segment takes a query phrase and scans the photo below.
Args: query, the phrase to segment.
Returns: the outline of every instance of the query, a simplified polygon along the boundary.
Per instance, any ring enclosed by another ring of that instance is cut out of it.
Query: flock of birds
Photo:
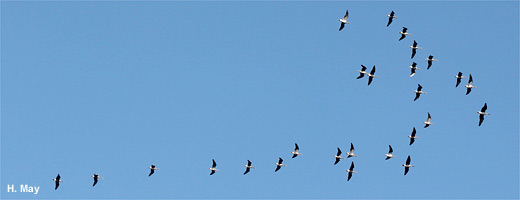
[[[376,68],[374,64],[370,72],[366,72],[367,68],[363,65],[361,65],[362,69],[357,71],[361,74],[356,79],[361,79],[366,75],[368,78],[368,85],[372,84],[373,78],[379,77],[375,75]],[[485,115],[490,115],[490,113],[486,113],[487,107],[487,103],[485,103],[481,110],[476,112],[479,114],[479,127],[483,123]],[[339,31],[343,30],[346,24],[351,24],[347,20],[349,16],[348,8],[343,18],[338,20],[341,22]],[[409,154],[404,164],[401,165],[404,167],[404,175],[407,175],[410,167],[414,167],[411,163],[411,158]],[[473,79],[470,73],[468,84],[464,86],[467,88],[466,96],[471,92],[472,88],[477,88],[473,84]],[[333,156],[335,159],[334,165],[338,164],[341,159],[346,159],[340,155],[343,155],[341,150],[338,146],[336,155]],[[422,87],[419,83],[417,89],[413,91],[416,95],[414,99],[415,102],[419,98],[421,94],[426,94],[426,92],[422,91]],[[346,170],[348,173],[347,182],[351,179],[353,173],[357,173],[354,169],[354,163],[352,160],[350,167]],[[287,166],[283,163],[283,159],[279,156],[274,172],[278,172],[281,168]],[[415,140],[420,138],[416,136],[416,129],[414,126],[412,132],[409,136],[410,140],[409,146],[413,144]],[[248,164],[244,165],[245,169],[244,175],[248,174],[254,168],[250,160],[246,160]],[[416,46],[419,44],[414,40],[412,47],[411,45],[412,52],[411,59],[413,59],[416,54],[416,50],[423,48]],[[209,169],[211,176],[220,170],[218,171],[216,162],[213,158],[212,165]],[[408,28],[403,27],[399,41],[403,40],[412,33],[407,32]],[[456,76],[456,83],[455,87],[458,87],[461,82],[461,79],[468,78],[462,75],[462,72],[458,72]],[[297,143],[295,143],[295,147],[293,152],[291,152],[293,159],[302,154],[299,151],[299,147]],[[354,153],[354,146],[351,142],[349,152],[346,153],[347,157],[346,158],[357,157]],[[55,182],[55,190],[57,190],[61,182],[64,182],[59,174],[58,174],[56,178],[52,180]],[[425,124],[424,129],[435,124],[431,122],[431,114],[428,112],[427,120],[423,122]],[[413,77],[418,69],[416,61],[410,66],[411,72],[410,77]],[[388,16],[387,14],[388,19],[387,28],[393,21],[393,19],[397,19],[393,10]],[[394,158],[392,146],[389,144],[389,151],[385,155],[387,160]],[[432,66],[433,61],[438,61],[431,55],[426,59],[428,63],[427,70]],[[93,188],[98,182],[98,180],[104,178],[96,174],[91,176],[93,179]],[[160,170],[153,164],[149,167],[150,171],[149,176],[155,173],[155,170]]]

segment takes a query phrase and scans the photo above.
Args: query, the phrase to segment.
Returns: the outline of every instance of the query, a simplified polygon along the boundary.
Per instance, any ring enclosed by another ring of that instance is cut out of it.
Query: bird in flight
[[[376,70],[375,65],[374,65],[370,73],[367,73],[368,78],[369,76],[368,85],[370,85],[373,79],[374,78],[379,76],[374,75]]]
[[[156,170],[159,170],[159,168],[156,168],[155,165],[152,164],[151,167],[147,167],[150,169],[150,172],[148,176],[152,176],[150,175],[154,174],[155,169]]]
[[[484,120],[484,115],[491,115],[490,113],[486,113],[487,107],[487,103],[485,103],[485,105],[480,109],[482,110],[476,112],[479,114],[479,125],[480,127],[483,122]]]
[[[299,153],[299,148],[297,144],[298,143],[295,143],[295,147],[294,152],[290,152],[293,154],[292,158],[294,158],[298,156],[298,155],[302,155],[303,154]]]
[[[103,177],[101,177],[97,174],[92,175],[94,176],[90,176],[93,177],[94,180],[93,187],[97,184],[98,180],[98,178],[103,179]]]
[[[399,18],[393,15],[395,14],[394,11],[390,11],[392,12],[388,15],[386,16],[389,17],[387,25],[387,28],[392,22],[393,18],[397,18],[395,19]]]
[[[363,78],[366,73],[367,73],[366,70],[367,69],[364,65],[360,65],[362,66],[362,69],[357,71],[361,74],[356,78],[358,79]]]
[[[466,78],[468,77],[462,76],[463,73],[462,72],[458,72],[458,75],[454,77],[457,79],[456,86],[457,88],[458,86],[461,82],[461,79]]]
[[[406,35],[412,35],[412,34],[407,32],[407,28],[405,27],[404,26],[401,32],[398,32],[402,35],[401,36],[399,40],[400,41],[406,37]]]
[[[405,167],[405,170],[404,175],[406,175],[408,173],[409,169],[409,167],[414,167],[414,165],[409,164],[411,163],[411,159],[409,155],[406,161],[406,164],[401,165]]]
[[[416,66],[417,64],[416,62],[412,62],[414,63],[410,66],[408,67],[411,68],[411,72],[410,77],[414,76],[416,72],[416,70],[420,70],[421,69]]]
[[[434,60],[432,55],[431,55],[427,58],[426,59],[428,62],[427,70],[431,67],[432,63],[432,61],[439,61],[435,59]]]
[[[65,182],[62,180],[61,179],[61,178],[59,174],[58,174],[56,178],[52,180],[55,181],[55,190],[57,190],[59,186],[60,181],[61,182]]]
[[[397,157],[393,155],[392,156],[393,150],[391,146],[390,144],[389,146],[389,150],[387,154],[385,154],[386,158],[385,160],[387,160],[394,157]]]
[[[417,43],[414,39],[414,42],[412,46],[409,47],[412,48],[412,54],[411,58],[412,60],[414,56],[415,56],[417,48],[418,49],[423,49],[421,47],[417,47]]]
[[[210,176],[211,175],[212,175],[217,171],[221,171],[217,169],[216,168],[217,165],[214,159],[212,159],[212,167],[208,169],[211,170]]]
[[[424,128],[427,128],[429,125],[433,125],[435,123],[431,123],[431,116],[429,112],[428,111],[428,116],[427,120],[423,122],[425,124]]]
[[[339,30],[340,31],[344,28],[345,24],[349,24],[351,23],[347,21],[348,16],[349,18],[349,13],[347,8],[345,16],[342,18],[338,20],[342,23],[341,24]]]
[[[468,82],[468,84],[464,86],[468,89],[467,90],[466,95],[468,95],[471,91],[472,88],[476,88],[477,87],[472,85],[473,83],[472,75],[470,74]]]
[[[355,151],[353,144],[351,143],[350,151],[346,153],[348,155],[347,158],[354,157],[358,157],[358,156],[354,154],[354,149]]]
[[[246,168],[246,170],[243,175],[245,175],[249,172],[251,168],[254,169],[256,168],[254,166],[253,168],[251,161],[247,160],[248,162],[248,164],[243,166],[247,167]]]
[[[282,167],[287,165],[282,164],[283,162],[283,160],[280,156],[279,159],[278,163],[276,163],[274,164],[278,166],[276,168],[275,171],[276,172]]]
[[[416,131],[415,127],[413,127],[413,131],[412,131],[411,135],[407,136],[410,138],[410,142],[409,145],[412,145],[414,143],[415,139],[416,139],[420,138],[415,136],[416,135]]]
[[[426,94],[426,92],[420,90],[422,90],[422,87],[419,83],[418,86],[417,90],[416,90],[413,92],[417,94],[416,95],[414,99],[415,102],[418,98],[419,98],[421,94]]]
[[[333,156],[336,158],[334,165],[336,165],[340,160],[341,159],[346,159],[343,157],[341,157],[342,152],[338,146],[337,150],[337,154]]]
[[[353,172],[354,166],[353,160],[350,167],[350,168],[346,170],[348,172],[348,176],[347,181],[349,181],[351,179],[352,175],[352,173],[356,173],[358,172],[354,171]]]

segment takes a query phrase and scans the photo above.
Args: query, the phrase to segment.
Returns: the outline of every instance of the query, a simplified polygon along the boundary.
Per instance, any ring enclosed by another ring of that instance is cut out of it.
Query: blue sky
[[[277,198],[385,198],[519,198],[519,1],[485,2],[255,2],[128,2],[107,1],[91,2],[23,2],[1,1],[1,198],[71,199],[76,198],[104,199],[109,198]],[[361,64],[370,67],[376,65],[378,78],[368,87],[366,78],[356,80]],[[7,193],[6,186],[10,184],[40,186],[39,194]],[[454,76],[460,71],[473,76],[475,88],[469,95],[465,95],[466,78],[457,89]],[[337,146],[346,153],[352,141],[359,157],[342,160],[337,166],[333,164]],[[489,113],[482,126],[478,126],[478,112],[486,102]],[[410,154],[414,168],[404,177],[402,165]],[[349,24],[340,32],[338,28],[346,9],[350,12]],[[353,160],[357,172],[348,183],[346,170]],[[410,147],[408,136],[414,126],[420,138]],[[414,92],[419,83],[427,93],[414,102]],[[426,57],[431,54],[439,61],[426,71]],[[211,159],[215,159],[221,171],[210,177]],[[258,168],[242,176],[248,158]],[[388,28],[386,15],[393,10],[398,18]],[[56,192],[52,180],[59,173],[64,181]],[[421,69],[411,79],[409,66],[415,61]],[[105,178],[93,188],[91,177],[94,172]],[[413,40],[421,47],[414,59],[410,59]],[[396,158],[385,161],[388,145],[392,145]],[[274,174],[278,157],[284,158],[286,166]],[[296,141],[303,156],[290,159]],[[413,34],[398,42],[403,25]],[[149,178],[147,166],[154,163],[160,170]],[[435,125],[423,129],[429,111]]]

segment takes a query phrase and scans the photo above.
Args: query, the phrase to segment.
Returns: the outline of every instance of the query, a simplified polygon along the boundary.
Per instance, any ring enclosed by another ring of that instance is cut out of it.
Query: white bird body
[[[428,92],[414,90],[414,93],[422,94],[426,94]]]

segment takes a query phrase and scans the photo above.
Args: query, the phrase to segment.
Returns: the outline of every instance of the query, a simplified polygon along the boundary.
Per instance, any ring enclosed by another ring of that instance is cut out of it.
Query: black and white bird
[[[97,174],[93,174],[95,175],[91,176],[94,180],[93,187],[97,184],[98,180],[99,179],[103,179],[103,177],[101,177]]]
[[[482,110],[476,112],[479,114],[479,126],[481,126],[481,124],[482,124],[484,120],[484,116],[487,115],[491,115],[490,113],[486,113],[487,107],[487,103],[485,103],[485,105],[480,109]]]
[[[420,138],[415,136],[416,135],[416,131],[415,127],[413,127],[413,131],[412,131],[411,135],[407,136],[410,138],[410,142],[409,145],[412,145],[414,143],[415,139],[416,139]]]
[[[457,88],[458,86],[461,82],[461,79],[466,78],[468,78],[462,75],[463,73],[462,72],[458,72],[458,75],[454,77],[457,79],[456,86]]]
[[[337,154],[333,156],[336,158],[334,165],[336,165],[340,160],[341,159],[346,159],[343,157],[341,157],[342,152],[338,146],[337,150]]]
[[[410,167],[414,167],[414,165],[409,164],[411,163],[411,159],[409,155],[406,161],[406,164],[401,165],[405,167],[405,171],[404,174],[405,176],[408,172]]]
[[[362,66],[362,69],[357,71],[361,74],[356,78],[358,79],[363,78],[366,73],[367,73],[366,70],[367,69],[364,65],[360,65]]]
[[[161,169],[154,167],[156,166],[152,164],[150,167],[148,167],[150,170],[150,172],[148,176],[152,176],[150,175],[154,174],[155,169],[156,170],[160,170]]]
[[[345,16],[342,18],[338,20],[342,23],[341,24],[339,30],[340,31],[344,28],[345,24],[349,24],[351,23],[347,21],[347,20],[349,16],[349,13],[347,8]]]
[[[283,159],[280,157],[279,156],[279,161],[276,163],[274,164],[277,166],[275,170],[276,173],[281,167],[285,166],[287,166],[281,163],[283,163]]]
[[[411,71],[410,77],[414,76],[416,72],[416,70],[420,70],[421,69],[416,66],[417,64],[416,62],[412,62],[414,63],[410,66],[408,67],[412,70]]]
[[[426,92],[422,91],[422,87],[419,83],[418,86],[417,90],[414,91],[415,94],[416,92],[416,97],[415,95],[414,101],[415,101],[419,98],[421,94],[426,94]]]
[[[428,116],[427,120],[423,122],[425,124],[424,128],[427,128],[429,125],[433,125],[435,123],[431,123],[431,116],[429,112],[428,111]]]
[[[433,61],[439,61],[435,59],[434,60],[432,55],[431,55],[427,58],[426,59],[428,62],[427,71],[431,66]]]
[[[412,60],[414,56],[415,56],[417,48],[418,49],[423,49],[421,47],[417,47],[417,43],[414,39],[414,42],[412,46],[409,47],[412,48],[412,54],[411,58]]]
[[[476,88],[477,87],[472,85],[473,83],[472,75],[470,74],[468,82],[468,84],[464,86],[468,89],[467,90],[466,95],[468,95],[471,91],[472,88]]]
[[[217,164],[216,163],[214,159],[212,159],[212,167],[208,169],[211,170],[211,171],[210,175],[212,175],[216,172],[221,170],[216,169]]]
[[[393,150],[390,144],[389,146],[389,150],[387,154],[385,154],[386,158],[385,160],[387,160],[391,158],[395,157],[397,157],[392,154],[393,152]]]
[[[298,155],[302,155],[303,154],[299,153],[299,148],[297,144],[298,143],[295,143],[295,147],[294,152],[290,152],[293,154],[292,158],[294,158],[298,156]]]
[[[407,28],[405,27],[404,26],[401,32],[398,32],[402,35],[401,36],[399,40],[400,41],[406,37],[406,35],[412,35],[412,34],[407,32]]]
[[[352,175],[352,173],[356,173],[358,172],[354,171],[353,172],[354,166],[353,160],[350,167],[350,168],[346,170],[348,172],[348,176],[347,181],[349,181],[351,179]]]
[[[247,167],[246,168],[246,171],[242,174],[245,175],[249,172],[251,168],[254,169],[256,168],[254,166],[253,168],[251,161],[247,160],[248,162],[248,164],[243,166]]]
[[[390,11],[392,12],[388,15],[386,16],[389,17],[387,25],[387,28],[392,22],[393,18],[397,18],[395,19],[399,18],[393,15],[395,14],[394,11]]]
[[[348,155],[347,158],[354,157],[358,157],[358,156],[354,154],[354,149],[355,151],[353,144],[351,143],[350,151],[346,153]]]
[[[65,182],[62,180],[61,179],[61,178],[59,174],[58,174],[56,178],[52,180],[55,182],[55,190],[57,190],[59,186],[60,181],[61,182]]]
[[[368,85],[370,85],[373,79],[374,78],[379,76],[374,75],[376,70],[375,65],[374,65],[371,71],[372,72],[365,74],[367,75],[369,79],[368,81]]]

